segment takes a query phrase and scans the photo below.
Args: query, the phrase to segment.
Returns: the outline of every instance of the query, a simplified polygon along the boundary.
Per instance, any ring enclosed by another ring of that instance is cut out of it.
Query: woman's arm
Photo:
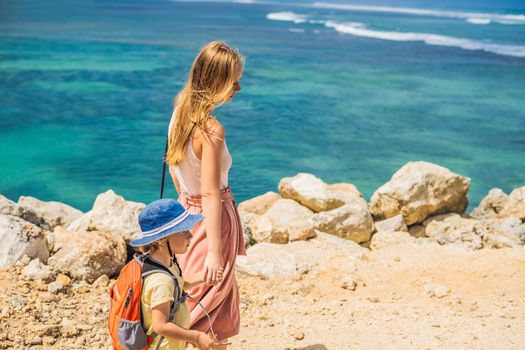
[[[171,165],[170,167],[169,165],[169,172],[172,179],[174,185],[179,196],[181,194],[180,187],[180,185],[176,177],[175,171],[175,167]]]
[[[152,323],[153,329],[158,335],[188,342],[194,344],[199,349],[210,349],[216,343],[215,340],[205,333],[193,330],[189,330],[179,326],[169,321],[170,306],[170,302],[167,302],[152,308]]]
[[[204,223],[208,240],[208,253],[206,258],[205,271],[205,278],[208,284],[214,284],[218,282],[218,271],[223,268],[221,233],[221,213],[222,209],[221,205],[220,188],[220,162],[224,144],[224,129],[222,125],[216,121],[211,120],[210,134],[202,134],[201,178],[201,186],[202,204],[204,219]]]

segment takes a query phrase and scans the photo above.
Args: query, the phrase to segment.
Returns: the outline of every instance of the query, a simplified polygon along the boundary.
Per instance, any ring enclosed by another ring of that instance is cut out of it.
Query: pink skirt
[[[202,284],[186,292],[193,298],[200,301],[210,316],[213,329],[219,340],[231,337],[239,333],[240,325],[239,294],[235,276],[236,255],[246,255],[242,226],[236,206],[230,188],[228,187],[221,191],[221,202],[222,206],[221,223],[222,253],[225,266],[222,282],[214,286]],[[208,250],[208,242],[203,220],[191,230],[193,236],[187,253],[176,256],[183,273],[189,275],[198,273],[204,270],[204,265]],[[189,298],[187,302],[191,312],[191,329],[198,330],[206,333],[210,331],[210,324],[202,308]],[[191,196],[183,193],[179,198],[179,202],[191,213],[202,213],[202,196]]]

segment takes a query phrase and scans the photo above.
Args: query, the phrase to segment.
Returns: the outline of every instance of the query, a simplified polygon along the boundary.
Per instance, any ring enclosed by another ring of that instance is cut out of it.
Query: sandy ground
[[[239,274],[238,279],[241,296],[242,330],[240,335],[232,339],[231,349],[481,349],[525,349],[525,248],[490,249],[468,252],[449,246],[430,245],[419,247],[395,247],[371,252],[357,263],[357,271],[349,274],[344,267],[320,273],[306,273],[293,280],[268,280]],[[64,292],[55,293],[47,292],[47,283],[27,281],[20,277],[20,268],[0,271],[0,349],[111,349],[106,326],[108,287],[102,283],[97,286],[84,283],[71,283]],[[357,283],[354,291],[349,276]],[[312,259],[324,259],[321,255]]]
[[[294,281],[266,281],[252,277],[239,279],[242,293],[242,330],[232,349],[463,349],[525,349],[525,248],[465,252],[452,247],[432,246],[417,249],[398,247],[371,252],[366,260],[359,261],[354,278],[357,282],[356,291],[340,288],[345,277],[344,269],[316,275],[307,274]],[[430,296],[424,286],[436,284],[446,286],[450,293],[442,297]]]

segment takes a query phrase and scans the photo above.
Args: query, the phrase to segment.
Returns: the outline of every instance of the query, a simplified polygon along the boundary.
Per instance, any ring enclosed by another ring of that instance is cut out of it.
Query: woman
[[[224,126],[211,115],[215,108],[230,101],[240,89],[239,81],[242,75],[244,59],[238,52],[222,42],[214,41],[203,47],[194,60],[187,83],[175,99],[173,116],[169,128],[169,141],[166,159],[170,166],[170,172],[175,186],[180,196],[179,200],[188,212],[203,214],[205,219],[191,230],[193,237],[187,253],[178,257],[184,274],[194,274],[204,270],[205,278],[207,282],[189,291],[190,296],[200,301],[209,313],[213,329],[211,329],[205,313],[195,302],[188,300],[191,313],[191,328],[205,332],[213,331],[222,343],[227,343],[227,338],[238,334],[240,325],[239,306],[239,294],[235,278],[235,263],[237,255],[245,255],[245,250],[241,224],[232,194],[228,186],[228,174],[232,160],[226,144]],[[225,349],[227,345],[222,345],[219,349]]]

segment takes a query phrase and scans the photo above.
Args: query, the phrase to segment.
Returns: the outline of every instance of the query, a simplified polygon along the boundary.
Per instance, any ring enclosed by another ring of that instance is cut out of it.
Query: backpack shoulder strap
[[[143,278],[154,273],[163,273],[169,275],[173,279],[175,288],[174,289],[174,301],[171,305],[170,309],[169,320],[172,321],[179,306],[185,302],[187,298],[187,293],[182,292],[177,279],[167,267],[152,260],[145,256],[143,259],[143,265],[142,276]],[[156,346],[155,350],[157,350],[164,339],[164,336],[161,336]],[[154,332],[150,335],[154,339],[159,335]]]

